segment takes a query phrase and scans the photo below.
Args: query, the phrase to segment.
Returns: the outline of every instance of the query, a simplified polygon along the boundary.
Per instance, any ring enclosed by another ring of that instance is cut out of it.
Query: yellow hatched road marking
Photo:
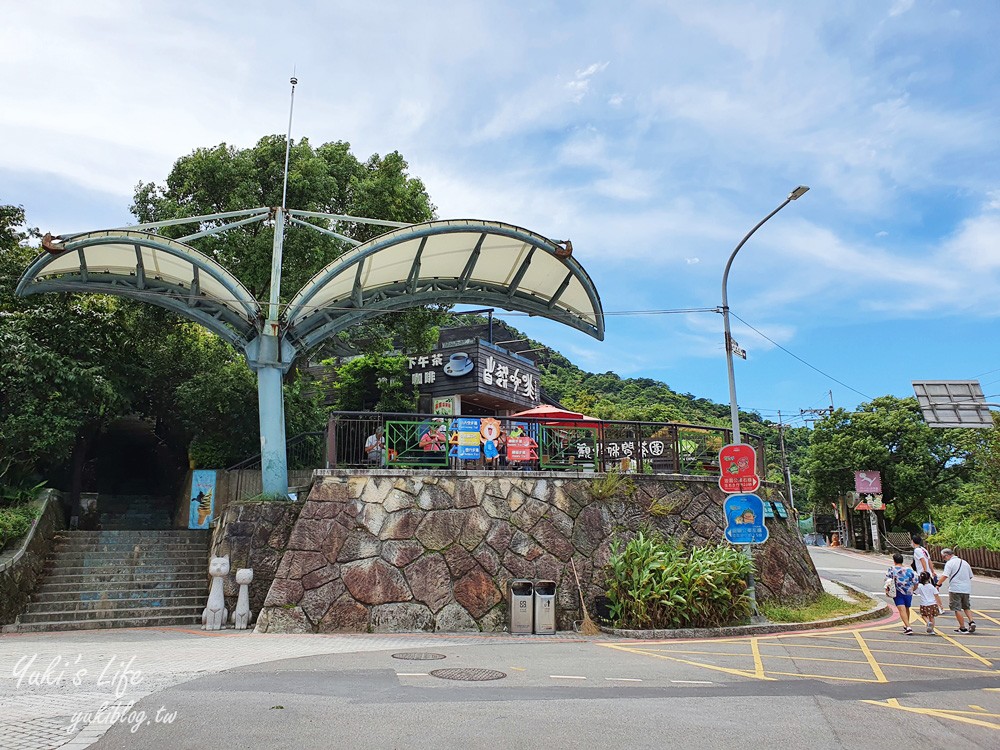
[[[809,678],[855,682],[877,684],[879,680],[867,678],[854,678],[805,673],[796,673],[768,670],[769,674],[773,675],[790,676],[802,678]]]
[[[854,652],[858,651],[857,647],[816,645],[806,644],[796,644],[794,645],[782,644],[783,648],[793,648],[835,650]],[[881,654],[885,653],[922,656],[927,657],[929,653],[923,652],[904,651],[878,648],[870,646],[870,650],[875,654]],[[946,658],[955,659],[970,659],[975,658],[967,655],[939,654],[933,654],[934,659]],[[761,644],[764,645],[778,645],[776,644]]]
[[[983,617],[988,620],[996,624],[1000,625],[1000,620],[994,618],[986,614],[981,610],[971,610],[976,614]]]
[[[859,664],[863,665],[869,662],[861,660],[852,660],[828,658],[797,656],[771,654],[767,654],[767,659],[782,659],[798,661],[804,661],[825,662],[843,664]]]
[[[900,668],[952,672],[961,672],[996,675],[1000,676],[996,670],[989,670],[971,669],[959,667],[945,667],[925,665],[900,664],[894,663],[882,662],[883,666]]]
[[[940,718],[948,719],[991,729],[1000,730],[1000,724],[971,718],[965,714],[969,712],[955,712],[944,710],[939,710],[907,707],[900,705],[897,699],[888,699],[887,701],[863,700],[862,702],[872,705],[891,708],[912,713]]]
[[[872,653],[859,631],[855,631],[854,634],[861,649],[873,671],[878,682],[884,683],[888,681],[874,657]]]
[[[971,656],[975,658],[987,666],[992,666],[992,662],[971,650],[964,645],[960,643],[955,639],[939,631],[941,637],[954,645]]]
[[[626,647],[615,644],[601,644],[614,649],[667,660],[717,671],[738,676],[769,681],[775,681],[771,677],[757,677],[757,675],[751,672],[702,663],[690,660],[676,658],[649,651]]]
[[[759,647],[759,643],[757,638],[751,638],[751,649],[753,656],[755,668],[755,676],[762,679],[765,675]]]

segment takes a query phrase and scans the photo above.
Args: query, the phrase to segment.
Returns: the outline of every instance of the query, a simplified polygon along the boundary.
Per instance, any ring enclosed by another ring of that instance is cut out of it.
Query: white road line
[[[584,676],[555,675],[554,675],[550,675],[550,679],[572,679],[585,680],[588,679]]]
[[[397,673],[398,678],[399,677],[406,676],[429,676],[429,674],[427,673]]]
[[[710,681],[684,680],[672,680],[669,682],[676,684],[682,684],[705,685],[713,685],[714,683]]]
[[[624,678],[610,677],[606,677],[605,680],[610,681],[614,681],[637,682],[641,682],[644,680],[637,678]]]

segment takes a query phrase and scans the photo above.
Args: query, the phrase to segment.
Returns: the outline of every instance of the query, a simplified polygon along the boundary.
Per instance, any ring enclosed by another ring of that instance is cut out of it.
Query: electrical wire
[[[850,386],[808,362],[778,343],[737,315],[730,310],[729,314],[741,322],[749,328],[768,341],[803,364],[820,374],[870,401],[872,397]]]

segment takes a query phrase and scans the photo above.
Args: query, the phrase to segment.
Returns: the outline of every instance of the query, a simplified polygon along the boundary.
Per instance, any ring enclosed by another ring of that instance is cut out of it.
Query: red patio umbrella
[[[530,418],[548,425],[571,427],[581,427],[596,428],[602,420],[550,405],[542,405],[511,415],[507,419]]]

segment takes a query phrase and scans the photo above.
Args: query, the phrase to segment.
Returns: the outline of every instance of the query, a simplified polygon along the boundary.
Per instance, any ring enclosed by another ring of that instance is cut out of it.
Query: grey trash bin
[[[556,633],[555,616],[555,604],[556,582],[548,580],[540,580],[535,583],[534,590],[534,633],[539,634],[552,634]]]
[[[509,633],[514,634],[531,634],[533,630],[533,593],[534,587],[531,580],[513,580],[510,585],[509,598]]]

